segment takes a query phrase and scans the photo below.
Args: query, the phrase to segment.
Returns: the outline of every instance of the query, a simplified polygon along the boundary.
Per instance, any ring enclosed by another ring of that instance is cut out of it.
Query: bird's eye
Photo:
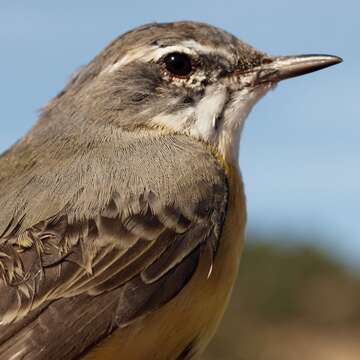
[[[185,77],[189,75],[190,75],[193,70],[192,60],[191,59],[187,54],[176,52],[167,55],[163,60],[166,70],[172,75],[180,77]]]

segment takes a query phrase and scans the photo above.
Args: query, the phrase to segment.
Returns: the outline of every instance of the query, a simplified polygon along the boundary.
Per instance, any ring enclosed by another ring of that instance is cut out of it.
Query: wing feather
[[[81,154],[82,161],[88,160],[86,171],[79,159],[67,160],[67,171],[79,182],[72,182],[69,192],[73,198],[62,199],[62,192],[68,181],[66,174],[59,178],[57,165],[61,159],[47,163],[48,171],[42,170],[38,177],[25,172],[36,172],[36,168],[27,169],[19,178],[28,176],[31,180],[14,187],[8,183],[10,191],[0,198],[4,205],[0,212],[0,227],[3,231],[0,242],[0,357],[13,356],[18,346],[26,344],[30,359],[47,359],[55,347],[60,359],[71,359],[99,340],[115,327],[125,326],[159,307],[174,297],[185,285],[195,270],[203,247],[208,247],[215,256],[226,210],[227,198],[226,176],[216,160],[203,145],[188,143],[183,139],[173,138],[166,148],[178,152],[191,148],[189,153],[167,154],[170,162],[163,168],[146,169],[146,173],[135,163],[144,156],[150,156],[144,152],[144,146],[133,147],[142,152],[116,164],[107,161],[107,157],[97,158],[97,154],[107,152],[108,148],[92,152],[92,156]],[[157,155],[151,148],[162,149],[164,138],[160,138],[160,143],[150,142],[145,149],[155,157],[165,158],[163,154]],[[65,318],[79,336],[73,340],[69,339],[61,322]],[[139,170],[136,176],[122,166],[126,161]],[[202,160],[195,171],[192,166],[200,156]],[[64,350],[58,342],[69,343],[70,349]],[[32,194],[39,196],[31,208]],[[39,209],[39,198],[47,209]],[[138,179],[129,187],[129,178]],[[159,179],[150,174],[166,174]],[[44,330],[41,337],[35,336],[40,329]],[[0,178],[0,185],[7,185],[6,180]],[[15,199],[13,206],[9,205],[10,198]],[[111,178],[103,178],[104,174],[111,174]],[[180,180],[168,183],[174,177]],[[109,156],[114,158],[115,148]],[[127,171],[128,176],[124,178],[123,171]],[[24,198],[25,189],[29,194]],[[86,177],[92,180],[85,183]],[[177,141],[176,147],[170,145]],[[152,164],[148,158],[145,163]]]

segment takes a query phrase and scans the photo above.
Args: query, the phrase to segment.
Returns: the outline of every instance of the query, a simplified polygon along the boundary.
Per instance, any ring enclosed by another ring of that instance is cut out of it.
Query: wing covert
[[[35,357],[40,359],[39,350],[62,335],[60,326],[58,332],[53,330],[54,323],[62,319],[61,313],[89,320],[96,306],[102,307],[105,297],[109,303],[102,311],[103,316],[97,320],[101,329],[98,336],[103,336],[111,328],[124,326],[154,310],[173,298],[188,282],[196,268],[202,249],[207,247],[215,257],[225,215],[227,202],[227,186],[225,174],[214,158],[206,152],[206,163],[203,158],[196,172],[189,166],[194,160],[183,162],[179,155],[179,164],[168,164],[165,169],[152,169],[178,178],[169,185],[167,178],[149,180],[147,186],[140,186],[147,181],[141,171],[136,176],[138,186],[128,188],[122,182],[122,177],[112,173],[111,178],[116,180],[116,185],[108,181],[100,184],[111,188],[104,191],[77,182],[78,188],[70,191],[74,196],[71,207],[66,203],[54,213],[54,205],[49,206],[51,216],[30,226],[24,226],[28,223],[27,214],[19,215],[30,205],[14,206],[15,210],[0,239],[0,304],[0,354],[11,354],[19,343],[28,338]],[[39,327],[39,321],[42,327],[52,327],[48,337],[36,338],[28,335],[29,329]],[[102,161],[94,156],[91,161],[97,172],[106,171],[99,165]],[[56,195],[56,203],[61,204],[61,197],[48,190],[48,194],[40,195],[51,200]],[[99,340],[94,334],[83,339],[88,345]],[[42,178],[33,180],[34,189],[39,192],[37,183],[50,182],[46,180]],[[189,155],[197,157],[202,155],[195,151]],[[97,206],[92,205],[97,195],[99,199]],[[99,175],[86,173],[90,178]],[[29,214],[31,218],[37,218],[37,214]],[[74,328],[81,325],[73,324]]]

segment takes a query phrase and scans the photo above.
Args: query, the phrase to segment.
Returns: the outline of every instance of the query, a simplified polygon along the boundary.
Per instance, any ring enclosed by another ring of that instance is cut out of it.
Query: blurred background
[[[360,33],[359,4],[356,0],[337,2],[304,0],[297,2],[282,0],[247,2],[235,1],[120,1],[64,0],[60,2],[16,0],[0,2],[0,40],[2,45],[0,63],[0,152],[4,150],[29,129],[38,116],[37,110],[59,91],[72,73],[88,61],[118,34],[144,23],[190,19],[207,22],[226,29],[257,48],[272,54],[327,53],[344,57],[344,64],[282,83],[256,106],[248,119],[241,143],[240,162],[246,188],[249,218],[248,237],[238,281],[231,304],[221,328],[203,359],[280,360],[294,360],[306,358],[345,360],[360,359],[360,229],[359,225],[360,203],[360,113],[359,102],[360,56],[359,37]]]

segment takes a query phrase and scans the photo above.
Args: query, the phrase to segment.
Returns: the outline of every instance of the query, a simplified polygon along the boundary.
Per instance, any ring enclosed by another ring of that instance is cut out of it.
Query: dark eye
[[[183,53],[174,52],[169,54],[165,57],[163,61],[165,65],[166,70],[171,74],[176,76],[183,77],[188,76],[192,71],[193,70],[191,58],[187,55]]]

